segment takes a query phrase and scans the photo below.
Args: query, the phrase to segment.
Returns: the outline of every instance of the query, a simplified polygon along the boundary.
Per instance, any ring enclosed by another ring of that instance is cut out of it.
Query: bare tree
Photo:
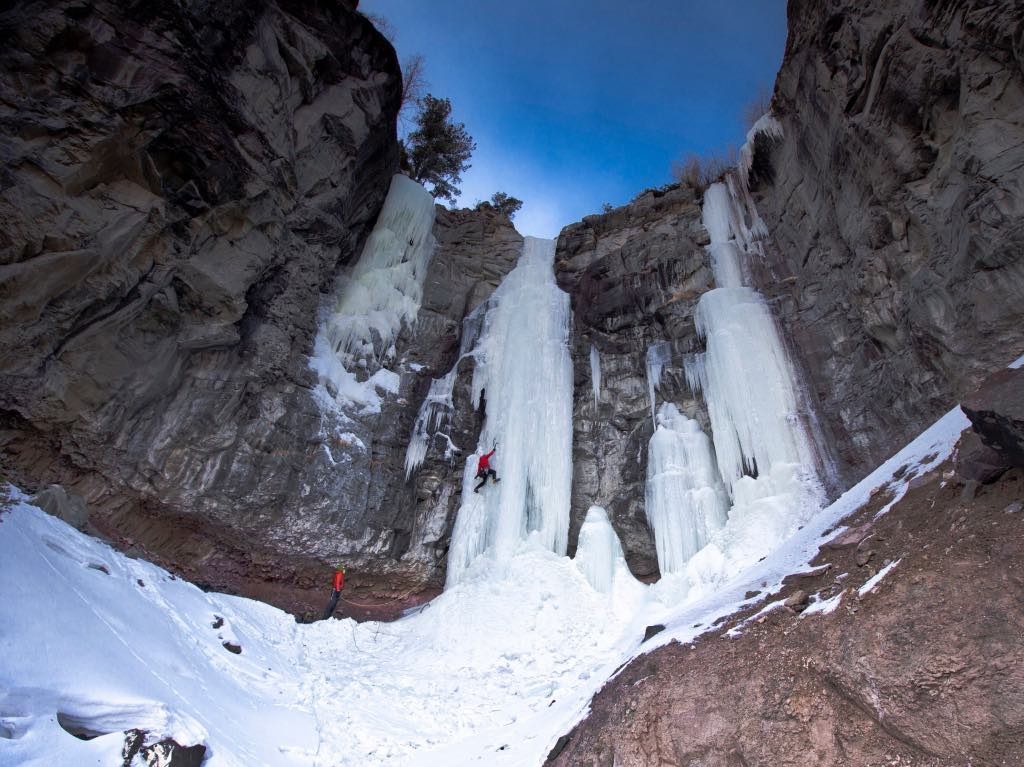
[[[694,153],[686,155],[683,159],[673,162],[671,170],[673,178],[677,181],[697,190],[704,190],[713,183],[720,180],[729,169],[735,167],[737,160],[735,148],[730,146],[724,152],[702,156]]]
[[[414,116],[418,103],[426,94],[428,85],[425,74],[425,61],[422,54],[414,54],[406,58],[402,65],[402,95],[399,119],[403,128],[402,134],[406,133],[410,123]]]
[[[364,13],[365,18],[369,20],[384,37],[394,46],[396,37],[396,31],[393,24],[386,18],[380,14],[368,13]]]

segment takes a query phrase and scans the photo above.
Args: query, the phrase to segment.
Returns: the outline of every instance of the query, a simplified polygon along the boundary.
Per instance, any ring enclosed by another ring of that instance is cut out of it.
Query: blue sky
[[[690,153],[720,153],[744,141],[743,109],[763,90],[770,91],[782,57],[786,33],[785,0],[568,0],[492,2],[481,0],[361,0],[359,10],[389,20],[400,60],[416,53],[424,55],[429,93],[452,100],[454,120],[464,123],[477,144],[470,170],[463,174],[459,206],[472,206],[500,189],[525,201],[514,223],[522,234],[554,238],[561,227],[601,210],[602,203],[624,204],[648,187],[669,183],[671,162]]]

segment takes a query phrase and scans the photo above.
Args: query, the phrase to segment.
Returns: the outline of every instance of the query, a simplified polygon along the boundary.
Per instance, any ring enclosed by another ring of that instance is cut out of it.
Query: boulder
[[[803,590],[798,590],[794,592],[785,600],[784,605],[797,611],[801,611],[806,608],[809,600],[809,596],[807,592]]]
[[[663,631],[665,629],[665,625],[661,624],[657,624],[655,625],[651,625],[646,627],[643,639],[644,642]]]
[[[200,767],[206,757],[207,747],[201,744],[184,746],[169,738],[145,746],[147,731],[132,728],[124,733],[125,738],[122,748],[123,765],[142,765],[146,767]]]
[[[825,548],[836,551],[857,546],[870,534],[871,524],[864,524],[859,526],[846,530],[824,544]]]
[[[972,423],[973,429],[979,436],[981,442],[997,454],[1005,465],[1024,466],[1024,368],[1001,370],[988,378],[976,391],[962,402],[961,407]]]
[[[957,473],[962,480],[969,481],[973,480],[982,483],[995,482],[1009,467],[1004,455],[983,443],[979,434],[973,430],[965,432],[960,441],[955,462]]]

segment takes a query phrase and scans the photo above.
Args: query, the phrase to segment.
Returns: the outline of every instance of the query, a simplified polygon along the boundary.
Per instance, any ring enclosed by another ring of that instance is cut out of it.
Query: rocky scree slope
[[[309,393],[316,380],[306,364],[324,295],[332,289],[337,269],[357,256],[398,164],[394,129],[402,79],[393,49],[351,3],[292,0],[206,4],[79,2],[21,3],[0,13],[3,170],[0,188],[0,442],[4,475],[29,489],[55,482],[88,502],[92,529],[202,582],[285,603],[320,570],[325,545],[361,522],[346,503],[341,474],[323,461],[321,414]]]

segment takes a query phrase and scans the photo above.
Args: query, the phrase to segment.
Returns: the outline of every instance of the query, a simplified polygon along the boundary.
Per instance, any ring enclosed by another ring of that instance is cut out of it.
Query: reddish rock
[[[959,445],[955,463],[956,471],[960,478],[966,481],[972,480],[983,483],[993,482],[1001,476],[1010,466],[1004,456],[992,448],[984,444],[979,434],[973,431],[964,432]]]
[[[837,536],[824,544],[824,548],[832,550],[840,550],[857,546],[867,537],[871,529],[871,524],[864,524],[847,530]]]

